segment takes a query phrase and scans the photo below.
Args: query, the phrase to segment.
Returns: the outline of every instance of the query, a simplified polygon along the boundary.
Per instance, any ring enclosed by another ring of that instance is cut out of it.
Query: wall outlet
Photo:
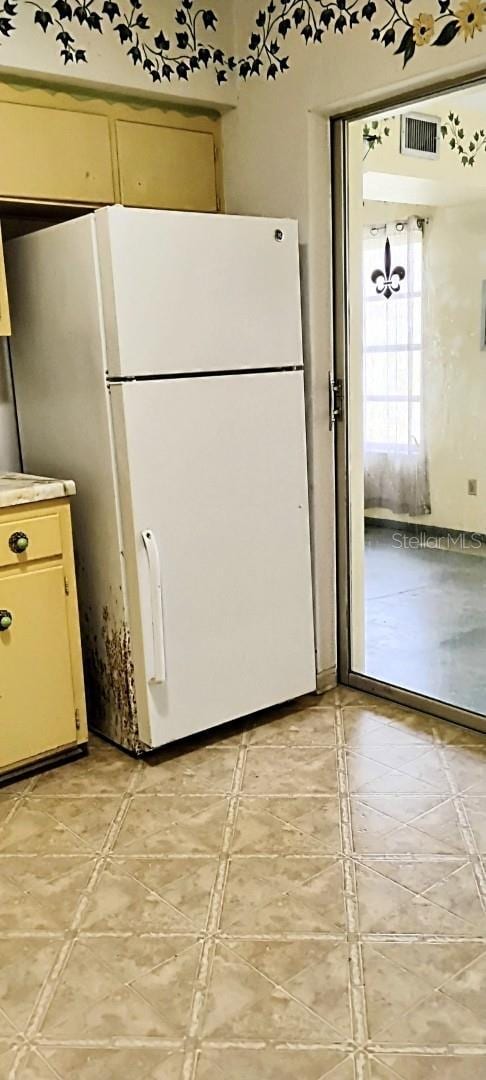
[[[477,496],[478,492],[478,487],[476,479],[469,479],[467,487],[468,495]]]

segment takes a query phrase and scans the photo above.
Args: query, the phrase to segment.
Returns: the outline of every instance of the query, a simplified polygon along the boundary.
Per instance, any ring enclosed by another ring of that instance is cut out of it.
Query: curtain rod
[[[366,226],[370,231],[372,235],[383,231],[385,231],[393,225],[399,232],[404,231],[408,226],[410,218],[407,219],[396,219],[390,223],[384,223],[380,225],[372,225]],[[413,215],[412,217],[415,221],[418,228],[423,232],[425,225],[429,224],[430,219]]]

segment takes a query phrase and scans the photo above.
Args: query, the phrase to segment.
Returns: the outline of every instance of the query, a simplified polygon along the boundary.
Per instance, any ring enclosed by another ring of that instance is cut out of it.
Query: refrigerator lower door
[[[315,689],[314,646],[302,371],[134,382],[112,386],[111,392],[132,627],[140,642],[135,652],[135,678],[141,738],[155,747]]]

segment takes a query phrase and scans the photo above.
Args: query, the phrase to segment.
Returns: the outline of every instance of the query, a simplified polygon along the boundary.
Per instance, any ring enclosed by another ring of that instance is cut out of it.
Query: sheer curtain
[[[386,508],[396,513],[416,516],[430,513],[430,494],[423,422],[422,381],[422,317],[423,221],[415,218],[365,228],[363,256],[363,335],[365,508]]]

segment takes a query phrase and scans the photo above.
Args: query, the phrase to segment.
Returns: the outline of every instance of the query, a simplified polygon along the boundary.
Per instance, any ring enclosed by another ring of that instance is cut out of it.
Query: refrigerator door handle
[[[152,618],[153,655],[153,668],[147,680],[152,683],[163,683],[166,679],[166,671],[162,605],[162,592],[159,551],[154,534],[151,530],[146,530],[141,533],[147,555],[149,572],[151,612]]]

